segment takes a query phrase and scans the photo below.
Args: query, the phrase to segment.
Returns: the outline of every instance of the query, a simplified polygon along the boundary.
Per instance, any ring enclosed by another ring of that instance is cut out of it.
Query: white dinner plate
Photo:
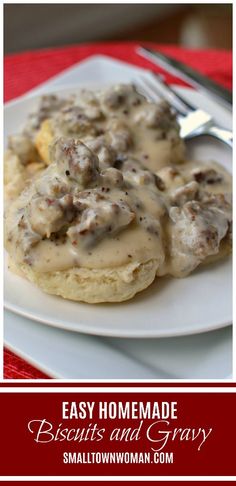
[[[146,290],[137,295],[130,301],[117,304],[102,304],[92,305],[64,300],[44,293],[31,283],[24,279],[8,271],[6,258],[5,273],[5,305],[8,310],[40,322],[68,330],[100,335],[123,337],[166,337],[198,333],[223,327],[231,323],[231,259],[228,258],[215,264],[197,270],[187,278],[177,279],[167,277],[158,279]],[[116,82],[131,82],[139,74],[140,69],[99,55],[68,70],[27,95],[7,104],[5,110],[5,137],[18,131],[25,121],[27,115],[34,107],[37,101],[37,95],[50,91],[68,93],[76,91],[72,86],[95,86],[90,82],[96,79],[96,87]],[[216,159],[231,171],[231,150],[219,143],[203,138],[189,145],[189,151],[202,160]],[[230,128],[231,118],[229,112],[201,93],[185,88],[178,88],[184,96],[200,107],[210,112],[221,125]]]

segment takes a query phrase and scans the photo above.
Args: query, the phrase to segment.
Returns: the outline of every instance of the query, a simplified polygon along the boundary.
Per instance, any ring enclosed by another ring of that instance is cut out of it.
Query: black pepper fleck
[[[116,167],[118,170],[121,169],[122,166],[124,162],[124,160],[120,158],[117,158],[114,163],[113,165],[115,169]]]

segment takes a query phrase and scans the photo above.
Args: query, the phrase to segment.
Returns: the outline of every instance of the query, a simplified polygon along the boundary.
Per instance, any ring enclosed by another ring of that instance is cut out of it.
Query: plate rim
[[[192,329],[185,328],[184,330],[179,329],[175,331],[171,330],[169,332],[164,329],[164,330],[156,332],[153,330],[148,332],[144,329],[139,331],[135,330],[134,331],[114,330],[111,326],[108,330],[103,328],[98,329],[89,324],[89,328],[87,328],[87,324],[82,321],[68,326],[63,325],[63,321],[59,320],[56,321],[56,318],[48,318],[41,316],[37,316],[32,312],[19,307],[15,304],[12,304],[5,300],[4,304],[4,308],[9,311],[26,318],[37,322],[67,331],[100,336],[127,338],[165,338],[187,336],[209,332],[232,325],[232,320],[229,316],[224,323],[220,322],[206,326],[201,326],[196,329],[190,328]],[[76,329],[77,325],[82,326],[82,329]]]

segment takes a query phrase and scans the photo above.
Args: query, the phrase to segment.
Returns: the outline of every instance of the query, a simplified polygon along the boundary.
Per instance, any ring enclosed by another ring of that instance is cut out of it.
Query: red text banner
[[[235,420],[236,398],[235,393],[195,392],[144,391],[132,392],[87,392],[86,390],[73,392],[66,390],[61,392],[46,390],[38,393],[29,390],[18,393],[13,391],[1,393],[1,433],[2,441],[0,471],[0,476],[232,476],[236,475],[235,454],[236,418]]]

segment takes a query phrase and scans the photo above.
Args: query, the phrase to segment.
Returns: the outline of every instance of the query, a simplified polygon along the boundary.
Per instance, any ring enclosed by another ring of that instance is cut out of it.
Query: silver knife
[[[147,59],[152,61],[156,64],[164,68],[165,70],[186,81],[196,88],[200,89],[205,91],[212,96],[213,95],[219,101],[223,102],[228,107],[226,108],[232,109],[232,93],[227,89],[220,86],[216,83],[212,81],[208,78],[200,74],[196,71],[183,63],[172,58],[162,53],[158,52],[153,49],[141,46],[137,48],[138,55],[139,54]]]

